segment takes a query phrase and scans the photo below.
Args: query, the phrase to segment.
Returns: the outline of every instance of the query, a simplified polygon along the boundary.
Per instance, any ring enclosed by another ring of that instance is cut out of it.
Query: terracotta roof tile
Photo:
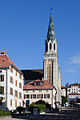
[[[21,73],[22,73],[16,66],[10,58],[6,55],[0,55],[0,68],[5,68],[10,66],[11,64],[15,69],[16,67],[16,70],[20,72]]]
[[[66,87],[62,86],[61,85],[61,89],[64,89]]]
[[[71,93],[69,94],[67,95],[80,95],[80,94],[76,93]]]
[[[23,89],[23,90],[27,89],[25,90],[36,89],[51,89],[56,88],[50,84],[47,80],[42,81],[38,79],[39,80],[36,80],[32,81],[24,86]],[[40,85],[34,85],[35,82],[39,82],[43,84]]]

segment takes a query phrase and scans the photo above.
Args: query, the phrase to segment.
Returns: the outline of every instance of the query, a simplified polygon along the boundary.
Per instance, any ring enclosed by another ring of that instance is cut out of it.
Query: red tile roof
[[[5,68],[10,66],[11,65],[18,71],[21,73],[22,73],[16,66],[10,58],[6,55],[0,55],[0,68]]]
[[[52,85],[46,80],[42,81],[38,79],[39,80],[35,80],[27,84],[23,87],[23,90],[30,90],[33,89],[31,90],[40,89],[53,89],[54,87],[54,89],[56,88]],[[42,84],[38,85],[34,85],[35,82],[40,82]]]
[[[79,86],[80,89],[80,83],[78,84],[74,83],[76,84],[71,84],[67,87],[70,88],[72,87],[70,86]]]
[[[61,89],[65,89],[65,87],[63,86],[61,86]]]
[[[80,94],[76,93],[71,93],[69,94],[67,95],[80,95]]]

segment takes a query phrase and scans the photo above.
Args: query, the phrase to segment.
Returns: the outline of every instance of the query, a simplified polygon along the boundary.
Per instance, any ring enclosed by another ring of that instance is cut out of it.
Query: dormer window
[[[34,81],[34,86],[40,86],[40,84],[41,86],[40,81],[36,81],[35,83]]]

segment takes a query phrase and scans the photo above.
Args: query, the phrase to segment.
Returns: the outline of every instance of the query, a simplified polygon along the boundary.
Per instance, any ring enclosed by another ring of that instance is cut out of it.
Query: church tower
[[[55,86],[55,87],[57,90],[57,97],[56,95],[57,102],[60,102],[60,100],[59,100],[61,96],[60,97],[60,92],[59,92],[61,88],[61,82],[60,75],[60,71],[58,63],[57,50],[57,41],[55,37],[54,27],[52,15],[52,9],[51,11],[49,23],[48,32],[47,33],[47,37],[45,41],[45,47],[44,62],[44,80],[48,80],[48,82]]]

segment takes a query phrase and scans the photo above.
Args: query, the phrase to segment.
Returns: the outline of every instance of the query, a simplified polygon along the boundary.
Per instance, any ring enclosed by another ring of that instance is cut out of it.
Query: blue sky
[[[58,53],[59,63],[61,71],[61,77],[62,83],[64,86],[67,82],[72,83],[76,82],[80,82],[80,0],[0,0],[0,51],[5,51],[5,52],[14,62],[20,69],[38,69],[43,68],[43,62],[45,47],[45,41],[47,34],[48,27],[50,15],[50,10],[52,7],[53,11],[53,17],[55,32],[56,37],[58,45]]]

